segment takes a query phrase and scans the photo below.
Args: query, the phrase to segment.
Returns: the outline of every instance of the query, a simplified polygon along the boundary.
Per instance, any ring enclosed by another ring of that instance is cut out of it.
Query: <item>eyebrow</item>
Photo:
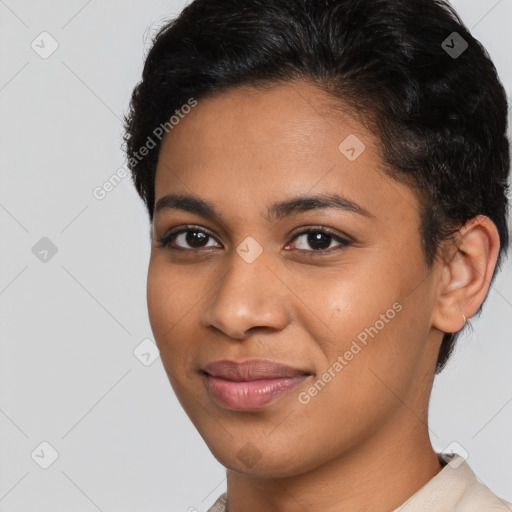
[[[334,209],[346,211],[358,214],[372,219],[376,219],[374,215],[357,203],[349,199],[336,194],[319,194],[312,196],[300,196],[274,203],[270,205],[266,213],[265,218],[269,223],[273,220],[279,220],[290,215],[313,210],[328,209]],[[222,216],[211,202],[196,196],[179,194],[170,194],[162,197],[156,202],[154,209],[154,215],[163,210],[182,210],[215,220],[219,222],[225,222]]]

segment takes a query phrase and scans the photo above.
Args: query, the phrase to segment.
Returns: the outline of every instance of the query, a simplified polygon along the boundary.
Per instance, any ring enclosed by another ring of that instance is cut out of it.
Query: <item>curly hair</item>
[[[500,250],[492,284],[510,243],[507,223],[510,156],[507,135],[507,97],[487,51],[471,34],[450,4],[442,0],[195,0],[184,8],[181,14],[158,29],[146,58],[141,80],[133,90],[129,111],[125,116],[124,148],[135,187],[146,206],[152,223],[155,198],[155,175],[164,126],[168,132],[170,114],[179,113],[182,106],[212,94],[243,85],[262,87],[290,82],[295,79],[310,81],[365,118],[378,138],[382,158],[389,176],[412,187],[420,199],[420,232],[426,264],[432,266],[442,241],[450,239],[465,222],[479,214],[487,216],[495,223],[500,236]],[[436,366],[436,374],[445,367],[460,332],[444,334]],[[476,313],[481,313],[483,302]]]

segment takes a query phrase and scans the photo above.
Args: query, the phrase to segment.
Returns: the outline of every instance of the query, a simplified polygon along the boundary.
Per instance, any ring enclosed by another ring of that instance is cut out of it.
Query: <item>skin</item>
[[[337,100],[307,82],[292,82],[264,90],[246,86],[219,93],[202,100],[162,141],[155,182],[156,202],[169,193],[194,195],[211,202],[223,217],[221,221],[177,209],[163,209],[155,214],[147,291],[149,318],[167,375],[180,403],[218,461],[227,468],[228,512],[287,511],[389,511],[398,507],[440,471],[441,466],[428,436],[428,405],[442,333],[458,331],[484,300],[498,255],[499,237],[495,226],[487,217],[479,216],[461,227],[457,241],[446,246],[431,268],[426,265],[419,233],[419,200],[414,190],[386,176],[375,136]],[[236,411],[219,405],[206,390],[201,368],[215,360],[268,359],[312,373],[297,389],[257,411]],[[297,196],[337,192],[369,210],[371,217],[336,209],[317,209],[292,214],[277,221],[265,218],[267,204]],[[305,405],[297,397],[308,389],[347,351],[360,332],[376,323],[397,301],[403,308]],[[159,246],[158,238],[187,223],[212,234],[194,247],[183,234],[173,241],[178,250]],[[345,246],[327,235],[323,254],[299,231],[317,226],[330,228],[343,237],[349,237],[353,244]],[[355,134],[367,148],[352,162],[337,147],[349,134]],[[250,235],[264,251],[249,264],[235,250]],[[253,462],[240,454],[252,452]]]

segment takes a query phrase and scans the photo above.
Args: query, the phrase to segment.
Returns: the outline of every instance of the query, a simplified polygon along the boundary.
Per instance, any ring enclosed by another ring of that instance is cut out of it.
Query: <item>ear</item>
[[[442,263],[441,274],[436,302],[432,315],[432,325],[444,333],[458,332],[478,309],[486,297],[497,261],[500,245],[499,234],[495,225],[488,217],[480,215],[469,220],[459,231],[456,243]]]

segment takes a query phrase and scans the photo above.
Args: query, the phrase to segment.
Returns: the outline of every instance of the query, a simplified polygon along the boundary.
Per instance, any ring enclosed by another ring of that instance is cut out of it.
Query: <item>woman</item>
[[[477,480],[462,454],[436,453],[429,439],[428,404],[435,374],[443,369],[467,320],[479,313],[508,246],[507,203],[509,148],[506,133],[507,99],[491,60],[446,2],[430,0],[196,0],[156,35],[126,119],[126,151],[135,186],[147,206],[153,230],[147,293],[150,322],[168,378],[180,402],[217,460],[228,469],[227,490],[209,511],[441,511],[512,510],[512,506]]]

